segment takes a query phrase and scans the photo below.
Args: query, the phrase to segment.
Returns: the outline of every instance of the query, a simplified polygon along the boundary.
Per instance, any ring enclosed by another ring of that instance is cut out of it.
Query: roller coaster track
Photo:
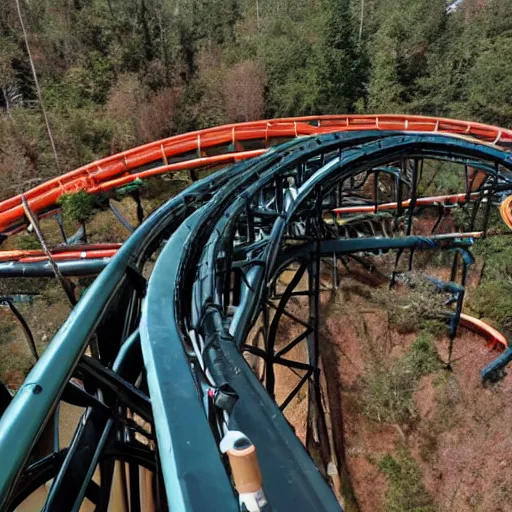
[[[392,286],[411,268],[419,251],[452,251],[454,258],[450,282],[430,281],[450,298],[446,301],[452,344],[460,321],[505,346],[507,340],[484,324],[461,314],[467,271],[473,261],[470,250],[474,237],[487,236],[492,207],[499,206],[505,223],[511,222],[510,196],[512,189],[512,131],[476,123],[414,116],[333,116],[264,121],[227,126],[178,136],[109,157],[49,181],[0,204],[0,229],[5,238],[28,226],[28,217],[55,215],[61,195],[80,190],[102,194],[147,177],[182,170],[216,170],[172,198],[143,221],[122,246],[65,246],[49,251],[0,253],[0,276],[98,275],[27,377],[0,417],[0,478],[0,509],[13,510],[43,484],[48,483],[44,511],[78,510],[86,498],[99,511],[108,510],[116,461],[124,462],[130,475],[125,481],[130,510],[153,510],[236,511],[242,501],[247,510],[340,510],[334,491],[343,462],[330,437],[322,378],[322,350],[319,342],[320,300],[326,275],[332,276],[332,292],[339,284],[338,267],[352,258],[387,269]],[[422,195],[422,185],[432,163],[461,169],[457,193]],[[58,408],[61,400],[85,409],[69,449],[61,450],[58,437]],[[303,445],[282,413],[302,389],[307,394],[307,431]],[[277,366],[287,368],[299,375],[298,384],[276,403]],[[440,229],[446,213],[464,205],[469,215],[463,230]],[[297,338],[283,342],[279,322],[286,316],[304,329]],[[495,377],[512,357],[508,347],[488,371]],[[143,498],[141,468],[152,475],[151,498]],[[305,317],[287,311],[291,300],[299,303]],[[295,347],[304,346],[304,359],[294,359]],[[92,479],[98,467],[100,479]]]

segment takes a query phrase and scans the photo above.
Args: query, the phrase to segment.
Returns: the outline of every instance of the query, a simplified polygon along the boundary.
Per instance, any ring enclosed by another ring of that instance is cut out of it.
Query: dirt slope
[[[374,421],[365,413],[364,380],[376,357],[381,361],[394,361],[409,349],[416,334],[401,335],[390,329],[387,313],[357,295],[345,295],[332,302],[325,318],[323,331],[325,352],[338,378],[340,407],[343,420],[344,451],[351,484],[360,511],[417,510],[502,512],[512,510],[512,440],[510,436],[512,379],[510,374],[501,383],[488,388],[481,386],[479,370],[497,354],[488,351],[483,339],[462,329],[454,347],[452,371],[440,369],[423,377],[417,382],[413,396],[415,412],[410,421],[391,423]],[[379,462],[387,453],[398,459],[405,450],[419,470],[421,483],[429,497],[430,508],[400,509],[401,498],[393,505],[396,494],[407,490],[390,488],[388,478],[379,467]],[[435,342],[440,358],[446,360],[449,340],[442,338]]]

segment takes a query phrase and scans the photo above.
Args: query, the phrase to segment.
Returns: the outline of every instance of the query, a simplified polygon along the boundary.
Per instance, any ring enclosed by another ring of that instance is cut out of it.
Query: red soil
[[[496,354],[489,352],[483,339],[462,329],[454,347],[452,371],[442,370],[421,379],[415,397],[418,416],[413,425],[387,425],[371,421],[364,413],[361,404],[361,379],[368,361],[368,343],[385,356],[396,358],[413,342],[414,335],[399,335],[389,330],[385,312],[370,308],[360,297],[352,296],[350,300],[350,315],[342,306],[334,305],[324,322],[323,334],[332,354],[336,355],[337,374],[341,405],[346,464],[360,512],[385,510],[386,479],[373,462],[386,453],[394,453],[399,445],[405,445],[419,465],[423,476],[423,483],[432,496],[439,511],[476,511],[495,512],[512,510],[512,440],[510,436],[512,375],[507,376],[501,383],[486,389],[481,384],[479,372]],[[440,340],[437,348],[442,359],[447,360],[448,340]]]

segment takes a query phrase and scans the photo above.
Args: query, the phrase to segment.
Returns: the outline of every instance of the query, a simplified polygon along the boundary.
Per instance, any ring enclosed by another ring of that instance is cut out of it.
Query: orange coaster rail
[[[438,204],[452,205],[466,202],[469,196],[470,199],[478,197],[479,193],[473,192],[468,195],[464,193],[458,194],[445,195],[425,197],[418,197],[415,201],[415,206],[430,206]],[[399,207],[397,202],[392,202],[373,205],[362,205],[341,207],[331,210],[339,216],[342,214],[368,213],[395,210]],[[411,203],[411,199],[401,201],[402,208],[407,208]]]
[[[62,261],[86,259],[92,259],[109,258],[113,256],[122,245],[118,243],[116,244],[97,244],[65,246],[52,249],[51,252],[52,258],[56,261]],[[49,260],[47,256],[42,250],[12,250],[10,251],[0,251],[0,262],[16,261],[22,263],[31,263]]]
[[[231,162],[235,160],[255,156],[254,150],[261,152],[275,141],[333,131],[374,130],[420,131],[448,133],[474,137],[492,144],[512,146],[512,131],[484,124],[441,118],[405,115],[339,115],[335,116],[313,116],[257,121],[222,126],[175,136],[138,147],[101,159],[75,170],[49,180],[29,190],[24,194],[32,210],[37,213],[54,207],[62,194],[85,190],[92,193],[108,190],[129,183],[135,179],[175,171]],[[9,234],[9,230],[23,223],[24,213],[21,204],[21,194],[0,202],[0,233]],[[154,169],[140,169],[154,164]]]
[[[483,321],[466,314],[460,314],[460,325],[487,339],[491,350],[497,349],[500,350],[505,350],[508,346],[508,342],[504,335]]]

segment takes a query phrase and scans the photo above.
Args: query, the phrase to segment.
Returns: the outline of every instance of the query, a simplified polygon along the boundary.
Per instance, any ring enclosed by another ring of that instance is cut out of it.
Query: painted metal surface
[[[273,372],[268,369],[266,390],[243,357],[247,335],[267,303],[272,285],[284,266],[295,261],[309,269],[309,323],[313,325],[304,337],[309,357],[307,364],[289,360],[281,354],[252,351],[271,363],[304,370],[309,387],[308,407],[312,414],[306,446],[313,446],[316,433],[322,436],[321,406],[314,398],[318,377],[318,265],[321,257],[367,252],[467,248],[474,233],[425,236],[371,236],[346,240],[328,233],[323,219],[326,210],[340,214],[365,213],[367,209],[406,210],[410,221],[416,209],[424,206],[411,187],[411,198],[378,205],[332,205],[326,201],[339,184],[371,169],[377,169],[407,157],[416,165],[421,158],[446,158],[484,161],[488,180],[481,191],[431,198],[425,204],[485,200],[487,214],[494,196],[512,190],[512,156],[495,145],[512,142],[512,132],[478,124],[410,116],[333,116],[247,123],[179,136],[114,156],[38,187],[26,195],[35,212],[53,208],[58,194],[83,187],[92,193],[128,183],[139,175],[244,160],[192,185],[152,214],[121,247],[86,248],[92,259],[65,261],[84,252],[65,249],[54,254],[62,273],[103,271],[84,294],[0,419],[0,460],[11,461],[0,469],[0,506],[5,506],[40,436],[61,398],[70,395],[69,381],[72,376],[90,374],[105,393],[120,385],[120,397],[145,420],[154,423],[155,441],[170,510],[239,510],[226,461],[217,448],[221,438],[229,430],[242,431],[257,448],[265,492],[273,510],[339,510],[339,504],[320,472],[318,460],[313,461],[288,424],[269,390]],[[110,366],[127,340],[133,340],[139,328],[148,389],[133,390],[101,365],[82,357],[87,347],[99,346],[100,361]],[[40,254],[15,253],[16,262],[0,262],[0,275],[45,275],[49,267]],[[20,222],[18,197],[0,204],[0,222],[5,230]],[[271,138],[310,135],[273,148],[243,151],[243,142],[256,139],[266,147]],[[116,409],[101,396],[71,388],[93,410]],[[447,132],[480,137],[491,144],[441,134],[397,133],[392,130]],[[162,248],[148,283],[142,275],[144,262]],[[85,422],[100,441],[91,463],[100,459],[104,439],[87,415]],[[225,155],[203,156],[202,152],[224,144],[230,152]],[[52,490],[55,496],[65,497],[63,472]],[[188,151],[199,158],[171,164],[171,158],[185,157]],[[104,331],[111,314],[117,320],[108,327],[121,331]],[[86,490],[86,481],[75,497],[82,498]],[[106,418],[101,428],[114,423],[114,417]],[[510,356],[506,351],[499,364]],[[151,399],[151,415],[146,407]]]
[[[103,192],[129,184],[138,179],[180,170],[195,169],[212,165],[224,165],[261,154],[273,139],[290,138],[337,131],[375,130],[414,131],[447,133],[476,138],[495,145],[512,145],[512,131],[494,126],[450,119],[402,115],[340,115],[336,116],[314,116],[258,121],[222,126],[175,136],[107,157],[45,182],[23,193],[32,211],[42,214],[48,210],[55,210],[59,197],[63,194],[84,190],[94,193]],[[23,210],[20,194],[0,203],[0,234],[15,231],[23,225]],[[246,150],[244,146],[250,143],[260,146],[255,150]],[[225,153],[209,155],[208,150]],[[173,164],[173,159],[183,160]]]

